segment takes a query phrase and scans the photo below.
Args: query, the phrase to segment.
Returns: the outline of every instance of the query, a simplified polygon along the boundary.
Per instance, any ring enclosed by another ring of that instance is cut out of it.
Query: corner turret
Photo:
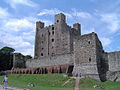
[[[73,28],[77,30],[80,36],[81,34],[81,25],[79,23],[75,23],[74,25],[73,23]]]
[[[37,21],[36,24],[36,28],[41,28],[39,29],[44,28],[44,23],[40,21]]]
[[[63,24],[63,22],[66,23],[66,16],[62,13],[58,14],[56,14],[55,17],[55,24],[62,22]]]

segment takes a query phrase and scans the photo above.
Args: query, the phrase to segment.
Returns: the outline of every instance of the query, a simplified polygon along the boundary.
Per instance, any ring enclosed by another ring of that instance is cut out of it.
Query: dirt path
[[[28,90],[30,89],[23,89],[12,87],[6,87],[6,89],[1,85],[0,86],[0,90]]]
[[[75,90],[79,90],[79,82],[81,78],[80,77],[76,77],[75,86]]]

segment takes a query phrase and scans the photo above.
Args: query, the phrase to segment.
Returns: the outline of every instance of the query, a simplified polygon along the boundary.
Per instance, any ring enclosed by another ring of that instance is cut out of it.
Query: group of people
[[[100,86],[96,83],[97,84],[92,87],[96,88],[100,88],[103,89],[105,88]]]

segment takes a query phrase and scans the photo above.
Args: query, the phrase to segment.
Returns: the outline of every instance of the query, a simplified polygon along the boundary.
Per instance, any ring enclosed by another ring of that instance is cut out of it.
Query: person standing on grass
[[[8,81],[8,75],[6,74],[3,81],[4,85],[4,87],[7,87]]]

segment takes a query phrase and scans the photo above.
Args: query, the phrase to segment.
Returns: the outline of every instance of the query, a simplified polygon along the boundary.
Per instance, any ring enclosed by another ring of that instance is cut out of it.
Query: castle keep
[[[103,81],[108,80],[116,81],[120,81],[120,52],[109,52],[109,53],[104,51],[101,43],[99,39],[98,38],[97,34],[93,32],[88,34],[82,35],[81,34],[81,25],[78,23],[73,24],[73,27],[70,26],[66,24],[66,18],[64,14],[60,13],[60,14],[55,15],[55,19],[54,24],[49,26],[45,27],[43,22],[40,21],[36,22],[36,27],[35,44],[34,59],[27,60],[23,63],[26,65],[22,66],[28,68],[26,69],[33,68],[38,68],[40,69],[35,72],[44,73],[58,73],[62,72],[67,73],[71,75],[77,76],[81,74],[83,76],[89,77]],[[16,55],[14,55],[14,68],[20,67],[17,65],[19,64],[23,64],[20,62],[24,59],[20,60],[19,61]]]

